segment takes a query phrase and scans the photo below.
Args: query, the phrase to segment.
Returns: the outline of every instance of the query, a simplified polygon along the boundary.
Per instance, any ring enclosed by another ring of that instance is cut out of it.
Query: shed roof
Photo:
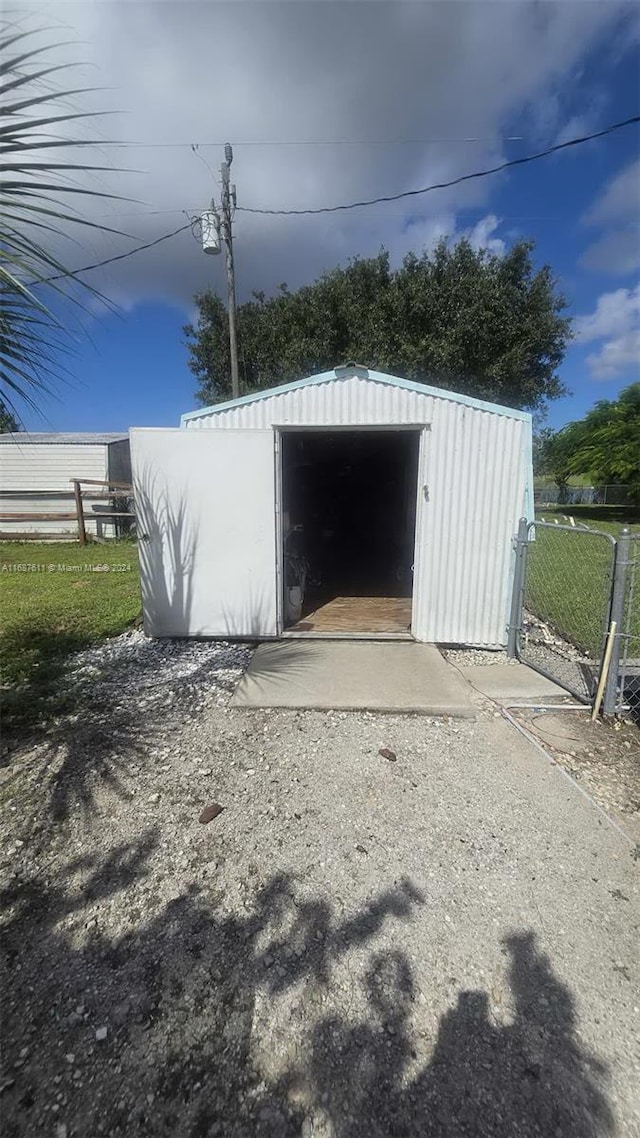
[[[11,432],[0,434],[0,443],[8,444],[13,443],[45,445],[105,445],[115,442],[128,440],[128,433],[102,432],[26,432]]]
[[[186,413],[181,416],[181,424],[204,416],[208,416],[263,399],[287,393],[307,386],[355,377],[374,383],[389,385],[409,391],[444,399],[478,409],[500,414],[517,419],[528,421],[532,418],[528,412],[489,402],[446,389],[439,388],[369,369],[359,364],[348,364],[295,381]]]

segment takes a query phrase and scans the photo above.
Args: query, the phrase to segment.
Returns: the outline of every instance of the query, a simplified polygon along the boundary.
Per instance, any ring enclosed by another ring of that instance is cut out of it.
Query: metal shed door
[[[274,468],[274,438],[272,430],[180,429],[140,429],[131,431],[132,473],[138,520],[142,596],[145,632],[155,636],[226,636],[249,637],[272,636],[277,633],[276,592]]]

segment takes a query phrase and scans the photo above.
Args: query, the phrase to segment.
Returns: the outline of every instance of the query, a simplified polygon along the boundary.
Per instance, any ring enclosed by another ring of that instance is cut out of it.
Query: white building
[[[128,434],[119,433],[61,433],[21,432],[0,434],[0,533],[4,538],[74,536],[77,532],[73,480],[89,479],[99,481],[110,479],[121,482],[131,482],[131,466]],[[101,515],[114,508],[107,499],[91,496],[92,485],[88,483],[84,497],[88,535],[113,536],[116,529],[114,520],[101,519]],[[97,495],[107,489],[96,485],[92,489]]]
[[[531,517],[533,494],[530,414],[350,365],[182,416],[181,428],[131,430],[133,476],[138,514],[145,628],[152,635],[266,638],[285,636],[359,636],[412,637],[420,641],[498,646],[506,644],[514,536],[520,515]]]

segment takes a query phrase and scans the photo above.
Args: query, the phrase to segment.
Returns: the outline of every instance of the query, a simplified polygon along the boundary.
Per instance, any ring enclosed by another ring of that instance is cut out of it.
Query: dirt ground
[[[77,712],[7,750],[3,766],[2,927],[5,1047],[0,1103],[6,1137],[114,1135],[348,1138],[419,1135],[584,1138],[640,1135],[638,1018],[640,894],[637,849],[563,774],[482,700],[474,722],[356,713],[238,711],[228,708],[228,697],[250,656],[250,647],[217,644],[151,643],[135,632],[77,657],[64,680],[76,697]],[[596,769],[620,771],[630,750],[620,734],[622,761],[603,759],[598,734],[563,751],[603,789]],[[221,805],[208,823],[199,821],[204,807]],[[616,810],[635,805],[617,788]]]

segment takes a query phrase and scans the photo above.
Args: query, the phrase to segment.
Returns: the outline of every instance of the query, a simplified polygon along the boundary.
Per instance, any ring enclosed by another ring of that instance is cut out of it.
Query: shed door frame
[[[426,641],[425,634],[424,608],[427,597],[427,528],[429,495],[428,472],[428,446],[431,424],[423,424],[420,435],[417,480],[417,490],[413,576],[413,586],[411,636],[418,641]]]
[[[420,554],[419,533],[422,529],[422,506],[425,492],[424,477],[426,466],[426,437],[432,424],[421,423],[329,424],[274,424],[275,496],[276,574],[276,616],[278,637],[285,635],[284,622],[284,536],[282,526],[282,498],[283,488],[282,443],[281,436],[285,433],[318,433],[361,432],[365,433],[382,432],[413,432],[419,434],[419,450],[416,477],[416,514],[414,526],[414,554],[412,588],[412,607],[410,636],[418,640],[414,633],[416,588],[418,560]],[[367,638],[376,638],[376,634],[367,634]]]

